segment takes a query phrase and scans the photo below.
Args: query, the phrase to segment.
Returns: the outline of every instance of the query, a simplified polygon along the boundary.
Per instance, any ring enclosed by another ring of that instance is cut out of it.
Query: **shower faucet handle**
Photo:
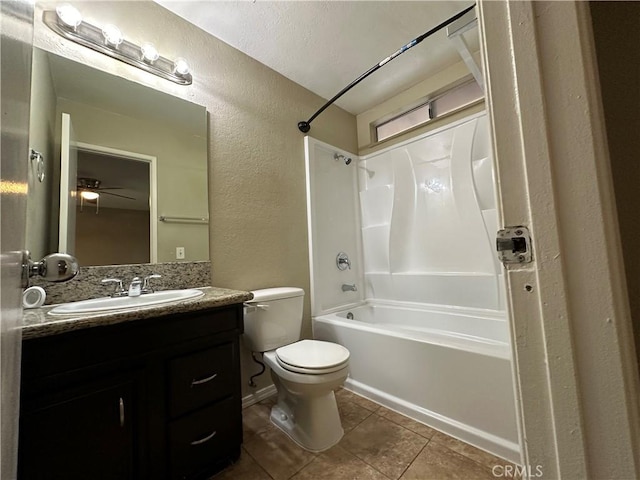
[[[336,265],[339,270],[343,271],[347,269],[351,269],[351,262],[347,254],[343,252],[341,252],[337,255],[336,260]]]

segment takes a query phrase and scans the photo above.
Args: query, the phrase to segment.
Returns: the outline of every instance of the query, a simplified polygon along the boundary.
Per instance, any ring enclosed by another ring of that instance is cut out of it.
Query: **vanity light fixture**
[[[80,25],[82,21],[82,17],[80,13],[76,8],[69,4],[63,4],[56,7],[56,13],[58,18],[62,22],[68,27],[74,30]]]
[[[52,30],[63,37],[93,50],[110,56],[121,61],[178,84],[185,85],[192,85],[192,77],[188,64],[184,58],[178,58],[174,61],[161,56],[153,44],[146,42],[139,46],[125,39],[119,28],[112,24],[107,24],[101,28],[83,21],[82,16],[76,8],[68,4],[58,5],[55,10],[47,10],[43,12],[43,22]]]
[[[115,48],[117,48],[124,40],[123,36],[119,28],[112,24],[108,24],[103,27],[102,32],[106,44]]]
[[[181,58],[177,58],[174,64],[174,72],[179,75],[181,76],[188,75],[189,73],[189,67],[185,59],[180,57]]]
[[[146,42],[142,44],[141,48],[142,60],[148,63],[153,63],[159,58],[159,54],[157,50],[153,44],[149,42]]]

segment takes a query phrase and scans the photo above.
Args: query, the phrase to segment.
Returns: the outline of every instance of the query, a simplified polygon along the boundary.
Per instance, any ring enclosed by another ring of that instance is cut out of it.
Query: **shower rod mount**
[[[468,7],[406,44],[362,74],[343,89],[327,102],[306,121],[300,121],[297,125],[299,130],[303,133],[308,133],[311,128],[311,122],[316,118],[327,108],[331,105],[344,94],[367,77],[389,62],[435,33],[451,24],[472,10],[476,5],[475,3]]]

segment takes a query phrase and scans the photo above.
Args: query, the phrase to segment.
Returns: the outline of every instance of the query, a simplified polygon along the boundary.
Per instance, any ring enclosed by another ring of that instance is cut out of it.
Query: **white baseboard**
[[[242,398],[242,409],[257,403],[264,399],[276,394],[277,391],[275,385],[272,384]]]

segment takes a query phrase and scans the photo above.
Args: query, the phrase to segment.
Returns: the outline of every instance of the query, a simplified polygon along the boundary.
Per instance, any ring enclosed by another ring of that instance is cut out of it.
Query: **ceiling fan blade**
[[[112,190],[119,189],[123,189],[126,187],[100,187],[97,189],[101,191],[106,190]]]
[[[118,194],[107,192],[100,190],[99,192],[100,194],[109,195],[113,196],[127,199],[132,200],[136,200],[136,198]]]

